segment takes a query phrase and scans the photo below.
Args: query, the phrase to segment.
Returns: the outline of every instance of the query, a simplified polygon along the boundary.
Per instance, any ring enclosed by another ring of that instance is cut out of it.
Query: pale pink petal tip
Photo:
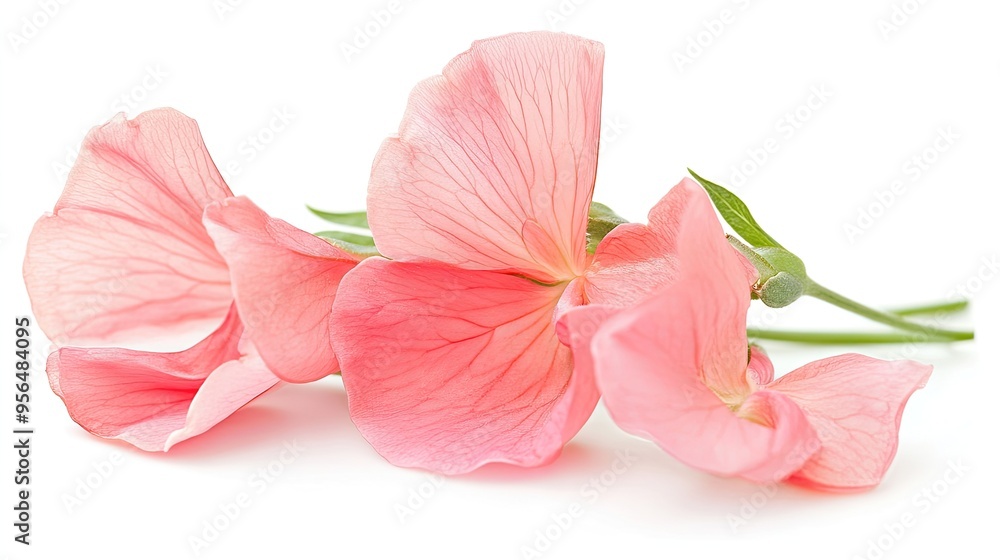
[[[823,490],[852,491],[868,489],[880,484],[896,453],[901,418],[906,402],[914,392],[925,385],[932,371],[931,366],[907,360],[885,361],[857,354],[845,354],[810,363],[782,377],[768,386],[768,390],[782,393],[801,407],[818,434],[821,447],[818,453],[790,478],[793,482]]]
[[[86,430],[100,437],[123,440],[145,451],[165,451],[175,444],[204,432],[279,382],[263,365],[258,357],[241,354],[238,348],[241,326],[232,312],[225,323],[210,337],[188,350],[175,353],[154,353],[114,348],[89,349],[64,347],[49,355],[47,372],[53,385],[61,388],[61,396],[71,417]]]

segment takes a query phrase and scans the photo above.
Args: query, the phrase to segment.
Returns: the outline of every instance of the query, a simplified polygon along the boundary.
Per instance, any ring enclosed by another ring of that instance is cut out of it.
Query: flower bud
[[[795,276],[785,271],[780,271],[774,276],[764,281],[757,290],[755,290],[761,301],[766,305],[773,308],[778,308],[788,306],[803,295],[805,286],[801,280]]]

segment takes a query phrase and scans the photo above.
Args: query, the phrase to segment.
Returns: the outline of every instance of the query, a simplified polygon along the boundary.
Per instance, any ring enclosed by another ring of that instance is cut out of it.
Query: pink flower
[[[366,439],[391,463],[451,473],[467,472],[491,461],[536,466],[553,460],[590,415],[599,397],[587,364],[575,369],[571,349],[559,341],[569,330],[556,327],[558,316],[568,308],[590,302],[621,306],[634,301],[671,274],[670,223],[618,226],[591,255],[586,252],[588,217],[596,172],[602,84],[603,47],[598,43],[563,34],[539,32],[504,36],[477,42],[445,67],[443,75],[422,82],[413,91],[397,137],[387,139],[375,159],[369,189],[369,222],[379,251],[388,258],[368,258],[346,276],[333,311],[333,342],[341,361],[352,417]]]
[[[878,485],[896,452],[901,414],[908,397],[927,382],[932,367],[909,361],[883,361],[855,354],[845,354],[810,363],[774,381],[772,363],[758,347],[748,347],[745,315],[750,302],[750,288],[757,274],[748,274],[748,263],[728,245],[706,193],[688,182],[675,187],[662,202],[670,209],[666,219],[676,224],[676,278],[638,305],[617,313],[595,306],[572,310],[565,320],[581,323],[591,314],[603,322],[591,341],[595,375],[607,408],[618,425],[630,433],[651,439],[683,463],[722,476],[740,476],[757,482],[787,480],[824,490],[860,490]]]
[[[120,348],[62,347],[49,357],[47,369],[52,389],[63,399],[72,418],[89,431],[103,437],[123,439],[145,450],[164,450],[207,429],[282,380],[305,383],[340,369],[329,341],[329,313],[339,280],[359,258],[265,213],[244,197],[233,197],[208,154],[196,123],[175,110],[162,109],[143,113],[130,122],[121,115],[88,133],[54,213],[40,218],[29,239],[23,272],[38,324],[56,345],[113,346],[144,336],[145,340],[195,335],[203,340],[185,351],[163,354]]]

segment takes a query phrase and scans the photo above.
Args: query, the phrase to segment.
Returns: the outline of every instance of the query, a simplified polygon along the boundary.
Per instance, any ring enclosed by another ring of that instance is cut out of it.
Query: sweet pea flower
[[[121,439],[145,450],[166,450],[176,443],[202,433],[281,381],[308,382],[340,369],[329,341],[329,312],[340,278],[359,258],[265,213],[246,198],[234,197],[209,156],[196,122],[172,109],[160,109],[140,114],[132,121],[120,115],[88,133],[54,212],[39,219],[30,235],[24,263],[24,277],[38,325],[59,349],[50,355],[46,368],[50,384],[76,422],[98,436]],[[115,347],[138,336],[167,340],[193,334],[202,341],[183,351],[162,353]]]
[[[589,255],[587,229],[597,164],[604,47],[598,43],[565,34],[533,32],[482,40],[448,64],[441,75],[422,82],[413,91],[397,137],[386,139],[373,164],[368,197],[369,223],[379,252],[387,258],[368,258],[346,275],[334,304],[332,333],[353,420],[376,451],[395,464],[452,474],[466,472],[493,461],[532,467],[552,461],[591,414],[599,396],[586,362],[574,364],[570,326],[557,322],[563,311],[585,303],[625,306],[671,275],[671,225],[651,217],[650,226],[619,225]]]
[[[652,440],[684,464],[721,476],[739,476],[756,482],[789,481],[821,490],[846,491],[868,489],[880,483],[896,452],[901,415],[910,394],[924,386],[933,368],[911,361],[885,361],[850,353],[812,362],[775,380],[772,363],[757,346],[747,346],[746,315],[756,274],[748,274],[750,264],[728,244],[707,195],[692,183],[681,183],[667,195],[668,217],[677,226],[675,277],[638,304],[618,312],[595,306],[573,310],[566,318],[579,322],[594,314],[602,324],[590,342],[594,373],[606,406],[615,422],[626,431]]]

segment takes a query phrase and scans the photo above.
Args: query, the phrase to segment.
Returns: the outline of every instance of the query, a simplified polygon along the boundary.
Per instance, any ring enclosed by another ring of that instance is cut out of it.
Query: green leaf
[[[336,231],[323,231],[315,233],[315,235],[326,240],[332,244],[344,250],[353,254],[365,257],[374,256],[379,256],[380,254],[376,248],[372,237],[348,232]]]
[[[627,220],[618,215],[606,205],[598,202],[592,202],[589,212],[588,226],[587,231],[587,249],[588,253],[593,254],[596,250],[597,246],[607,234],[620,224],[627,223]]]
[[[327,221],[335,224],[355,227],[369,229],[369,225],[367,219],[367,211],[362,211],[342,213],[337,213],[322,211],[307,205],[307,208],[314,214]]]
[[[755,247],[782,247],[779,243],[762,229],[753,217],[745,203],[730,191],[719,185],[701,177],[689,168],[689,172],[703,187],[710,197],[714,205],[730,227],[748,243]]]

